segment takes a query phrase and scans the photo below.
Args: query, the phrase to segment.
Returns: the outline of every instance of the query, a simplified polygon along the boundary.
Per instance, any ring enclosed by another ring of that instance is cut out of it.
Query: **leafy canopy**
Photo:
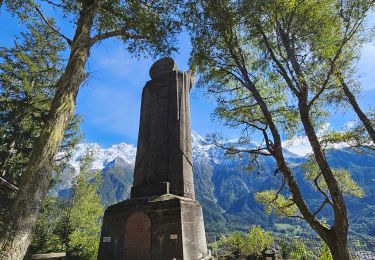
[[[88,45],[91,45],[111,37],[117,37],[125,43],[129,52],[136,56],[143,54],[148,54],[156,56],[162,53],[167,54],[176,50],[175,43],[177,39],[173,36],[181,30],[181,22],[178,16],[180,6],[182,1],[178,0],[167,1],[163,0],[152,1],[114,0],[87,0],[83,1],[79,0],[25,0],[4,0],[4,3],[9,11],[15,14],[24,21],[32,19],[44,19],[47,17],[43,10],[47,7],[57,9],[63,14],[63,18],[75,26],[82,15],[82,7],[86,4],[92,4],[98,8],[94,15],[94,22],[91,32],[91,40],[86,39]],[[52,26],[58,34],[70,44],[72,39],[63,33],[58,27]]]

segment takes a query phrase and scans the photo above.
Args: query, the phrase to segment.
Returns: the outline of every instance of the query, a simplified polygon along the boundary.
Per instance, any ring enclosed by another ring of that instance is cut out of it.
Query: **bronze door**
[[[124,250],[125,260],[150,260],[151,238],[151,222],[147,214],[143,212],[134,212],[128,219],[126,223],[125,234],[125,245]]]

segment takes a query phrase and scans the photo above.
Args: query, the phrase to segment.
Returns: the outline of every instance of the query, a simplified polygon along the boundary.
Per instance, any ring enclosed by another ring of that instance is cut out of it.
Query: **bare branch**
[[[292,201],[291,202],[283,206],[280,206],[281,210],[283,208],[287,208],[292,206],[296,204],[294,203],[296,202]]]
[[[67,7],[64,5],[53,2],[55,1],[47,0],[42,0],[42,1],[47,3],[53,6],[53,7],[57,7],[62,9],[66,9]]]
[[[329,204],[329,200],[325,199],[321,204],[319,208],[313,213],[313,216],[315,216],[323,209],[326,204]]]
[[[274,199],[271,201],[269,202],[271,203],[275,202],[277,200],[280,193],[282,191],[286,184],[286,181],[284,177],[282,180],[282,185],[276,193]]]
[[[304,220],[305,220],[302,216],[294,215],[288,215],[286,214],[287,217],[294,218],[298,218]]]
[[[244,86],[245,86],[245,82],[240,78],[240,76],[235,74],[234,72],[230,71],[227,69],[223,67],[218,66],[218,67],[229,75],[236,79],[237,80]]]
[[[72,40],[68,38],[68,37],[63,34],[58,30],[51,25],[45,17],[42,12],[36,4],[33,5],[33,6],[44,22],[51,30],[61,37],[67,41],[68,45],[71,45],[72,41]]]
[[[329,198],[326,192],[323,191],[319,185],[318,182],[319,177],[322,175],[322,172],[318,172],[320,173],[315,177],[313,181],[315,186],[316,186],[317,190],[324,195],[326,203],[331,204],[329,205],[333,206],[333,204]]]
[[[293,218],[297,218],[305,220],[305,218],[301,216],[297,215],[292,215],[286,214],[288,213],[283,210],[284,209],[285,209],[294,205],[297,205],[294,202],[294,201],[293,201],[288,204],[280,207],[277,209],[285,215],[285,216]]]

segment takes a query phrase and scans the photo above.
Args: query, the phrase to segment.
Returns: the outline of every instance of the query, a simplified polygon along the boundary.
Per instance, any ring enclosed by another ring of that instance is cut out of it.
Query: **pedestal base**
[[[100,241],[98,259],[105,260],[125,259],[128,260],[183,260],[181,259],[190,260],[205,259],[207,252],[207,248],[203,220],[202,209],[198,202],[194,200],[176,196],[170,194],[166,194],[159,197],[153,198],[143,198],[129,199],[109,207],[105,213]]]

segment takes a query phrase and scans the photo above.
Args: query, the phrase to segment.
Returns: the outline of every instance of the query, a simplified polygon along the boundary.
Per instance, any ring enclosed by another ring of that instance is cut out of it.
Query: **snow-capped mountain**
[[[97,170],[102,170],[111,162],[116,158],[120,158],[129,165],[134,165],[136,157],[136,147],[125,143],[116,144],[108,148],[102,148],[96,143],[85,143],[78,145],[70,161],[70,163],[74,168],[77,174],[79,171],[79,162],[87,151],[91,151],[93,155],[92,169]],[[224,153],[223,149],[214,145],[213,143],[208,141],[203,137],[197,133],[193,131],[192,138],[193,162],[197,163],[198,161],[207,160],[214,164],[231,163],[232,159],[228,158]],[[301,162],[302,157],[285,149],[284,150],[284,157],[291,163]],[[225,144],[236,144],[238,140],[230,140],[225,142]],[[257,143],[252,143],[247,146],[250,147],[257,147]]]
[[[116,158],[121,158],[127,163],[131,165],[135,165],[136,153],[136,147],[125,143],[116,144],[108,148],[102,148],[96,143],[84,143],[78,145],[69,163],[77,170],[79,170],[79,163],[82,158],[87,151],[93,152],[93,156],[92,169],[99,170],[104,169],[108,163],[112,161]],[[201,136],[196,133],[192,133],[193,160],[198,160],[203,158],[207,158],[215,161],[219,163],[218,159],[223,159],[221,148],[216,147],[215,145],[208,142]]]
[[[230,158],[226,156],[223,150],[209,142],[197,133],[192,133],[192,139],[194,180],[197,200],[202,204],[203,208],[207,235],[211,232],[216,234],[235,229],[245,231],[252,223],[276,230],[275,223],[284,223],[289,221],[265,215],[262,206],[256,202],[254,196],[256,192],[268,189],[277,189],[280,183],[279,176],[275,176],[276,165],[273,159],[269,157],[259,157],[259,173],[250,167],[250,158],[246,156]],[[70,162],[71,168],[64,171],[61,183],[54,188],[53,193],[62,196],[68,193],[75,176],[79,173],[79,162],[87,150],[92,150],[94,158],[92,169],[101,170],[101,180],[99,191],[104,205],[108,206],[128,198],[133,180],[133,175],[136,153],[136,147],[122,143],[108,148],[102,148],[97,144],[79,144]],[[373,188],[375,179],[375,156],[368,154],[356,154],[348,148],[331,150],[326,154],[332,167],[349,169],[354,179],[365,189],[366,196],[363,200],[351,199],[348,203],[348,208],[352,215],[352,229],[372,236],[373,229],[362,230],[360,222],[363,212],[358,216],[357,210],[359,203],[368,216],[375,205],[375,192]],[[298,165],[306,159],[285,149],[284,154],[297,179],[306,198],[315,205],[320,196],[314,190],[304,179],[303,172]],[[235,139],[226,143],[236,143]],[[255,142],[248,146],[256,147]],[[304,236],[307,234],[298,234]]]
[[[109,148],[102,148],[96,143],[90,143],[86,144],[79,144],[76,149],[71,159],[70,164],[76,168],[79,167],[79,162],[82,158],[86,152],[91,151],[93,155],[92,169],[99,170],[103,169],[108,163],[112,161],[116,158],[120,158],[124,160],[127,164],[134,164],[136,156],[136,148],[133,146],[125,143],[121,143],[116,145],[114,145]]]
[[[78,145],[69,163],[73,168],[75,174],[71,173],[69,174],[72,175],[79,174],[79,164],[84,155],[89,151],[93,153],[93,160],[91,168],[94,170],[104,170],[108,165],[116,159],[122,158],[123,162],[134,167],[136,156],[136,147],[125,143],[116,144],[108,148],[102,148],[96,143],[84,143]],[[215,165],[225,164],[223,165],[233,164],[233,159],[226,156],[223,149],[216,146],[197,133],[193,132],[192,138],[193,161],[197,167],[203,163]],[[292,162],[300,161],[301,157],[287,150],[284,150],[285,157]],[[246,157],[239,159],[234,163],[238,164],[239,160],[244,163],[248,163]],[[73,178],[68,178],[63,186],[64,188],[68,188],[69,184],[67,183]],[[237,140],[229,140],[224,144],[235,144]],[[252,143],[248,146],[256,147],[256,143]]]

